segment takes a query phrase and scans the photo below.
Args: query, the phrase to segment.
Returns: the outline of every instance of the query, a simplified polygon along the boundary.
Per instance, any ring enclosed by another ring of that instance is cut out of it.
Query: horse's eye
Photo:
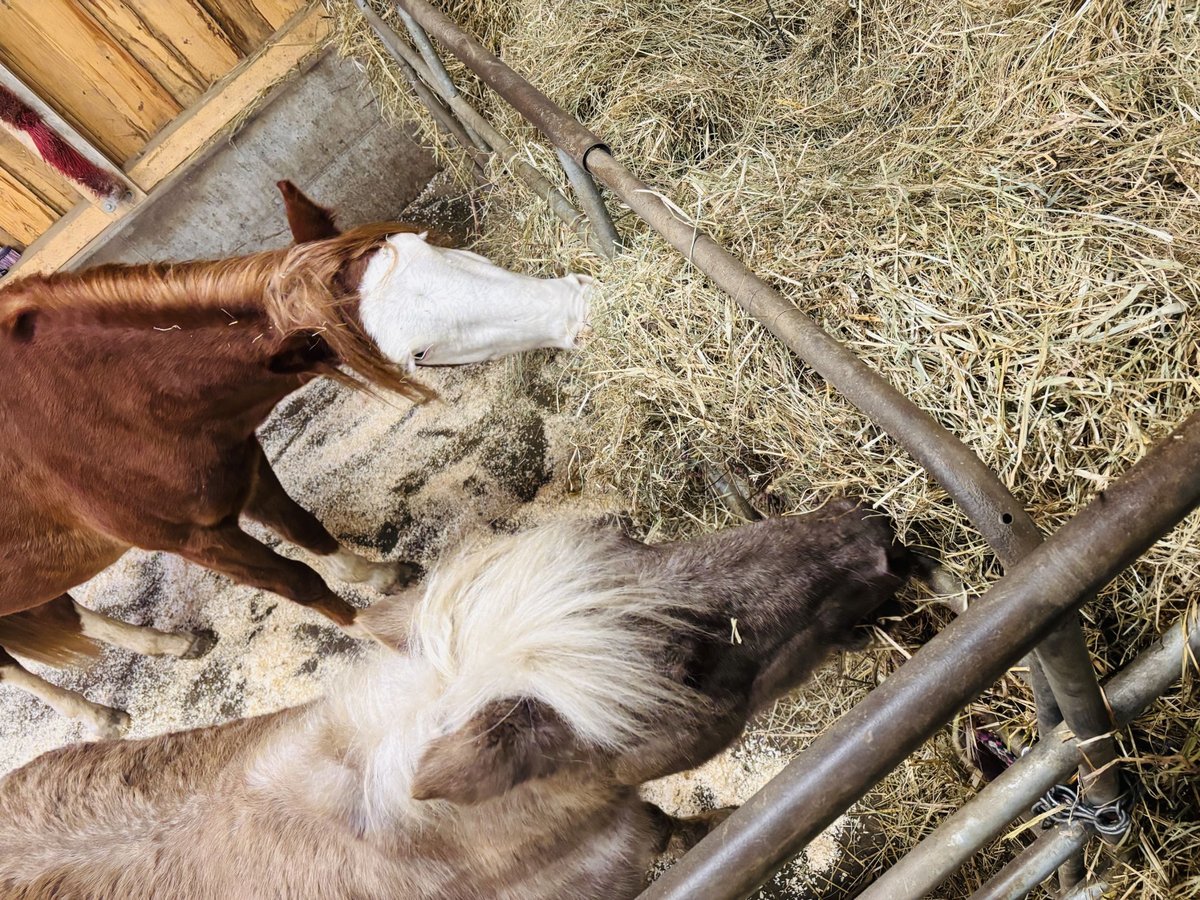
[[[433,348],[425,348],[427,349],[418,352],[414,354],[414,360],[418,362],[423,361],[428,353]]]

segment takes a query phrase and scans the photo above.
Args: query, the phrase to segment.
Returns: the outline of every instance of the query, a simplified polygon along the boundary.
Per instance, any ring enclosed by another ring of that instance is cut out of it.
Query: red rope
[[[0,120],[15,130],[23,132],[29,136],[42,159],[71,181],[82,186],[99,198],[117,198],[124,194],[126,188],[118,179],[94,164],[63,140],[38,114],[7,88],[0,86]]]

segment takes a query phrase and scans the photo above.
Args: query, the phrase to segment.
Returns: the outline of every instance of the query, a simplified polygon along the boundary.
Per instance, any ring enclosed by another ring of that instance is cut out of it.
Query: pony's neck
[[[527,838],[530,830],[539,831],[557,819],[564,828],[586,810],[610,804],[617,789],[605,783],[565,790],[551,783],[531,782],[481,806],[459,806],[443,801],[416,801],[411,795],[414,772],[425,747],[435,735],[440,676],[409,656],[380,649],[378,659],[352,673],[338,690],[312,706],[300,723],[280,734],[259,757],[250,774],[250,783],[290,808],[336,822],[361,837],[386,845],[418,847],[424,835],[435,835],[440,845],[457,838],[470,843],[482,828],[493,843],[511,840],[515,847]]]

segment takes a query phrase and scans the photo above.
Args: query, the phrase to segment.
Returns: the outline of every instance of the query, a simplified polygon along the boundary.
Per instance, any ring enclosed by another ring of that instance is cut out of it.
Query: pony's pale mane
[[[618,750],[637,737],[663,704],[687,709],[704,705],[701,696],[664,676],[658,669],[664,631],[688,629],[689,599],[651,572],[628,571],[633,560],[625,538],[614,529],[580,521],[549,525],[463,554],[435,571],[413,616],[413,654],[435,669],[446,688],[439,712],[450,728],[461,724],[486,702],[507,697],[534,697],[550,705],[583,739]]]

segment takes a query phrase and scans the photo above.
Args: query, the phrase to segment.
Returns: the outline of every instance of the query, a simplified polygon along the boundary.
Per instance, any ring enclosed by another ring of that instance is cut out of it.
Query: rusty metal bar
[[[599,255],[611,258],[616,250],[604,244],[587,225],[586,217],[544,176],[521,156],[515,146],[459,94],[455,94],[444,101],[450,110],[461,119],[460,129],[469,127],[500,156],[512,173],[536,195],[545,201],[556,216],[579,234],[592,250]],[[422,80],[431,84],[437,81],[419,54],[373,12],[364,0],[355,0],[367,21],[397,63],[413,72]],[[434,97],[426,86],[425,91]]]
[[[970,900],[1021,900],[1055,872],[1058,866],[1081,850],[1089,836],[1088,829],[1080,823],[1070,823],[1052,828],[1043,833],[982,887],[971,895]]]
[[[397,12],[401,18],[426,65],[433,80],[430,83],[446,101],[458,96],[458,91],[423,28],[404,10],[397,8]],[[491,152],[491,146],[468,126],[464,125],[466,131],[474,145],[484,152]]]
[[[1200,503],[1200,416],[1198,412],[990,589],[978,602],[919,650],[913,658],[813,742],[809,748],[649,888],[643,898],[738,898],[751,892],[941,726],[961,706],[992,683],[1021,654],[1033,646],[1061,617],[1099,589]]]
[[[1007,828],[1009,823],[1028,812],[1035,799],[1068,776],[1080,758],[1079,745],[1068,727],[1063,723],[950,816],[860,894],[858,900],[917,900],[935,891],[947,876]],[[1170,627],[1105,685],[1105,692],[1119,727],[1127,726],[1174,683],[1200,654],[1200,608],[1195,608]]]
[[[614,256],[620,244],[619,236],[602,197],[591,175],[572,159],[570,155],[560,148],[555,148],[557,155],[578,200],[599,239],[607,246],[611,248],[609,256]]]

